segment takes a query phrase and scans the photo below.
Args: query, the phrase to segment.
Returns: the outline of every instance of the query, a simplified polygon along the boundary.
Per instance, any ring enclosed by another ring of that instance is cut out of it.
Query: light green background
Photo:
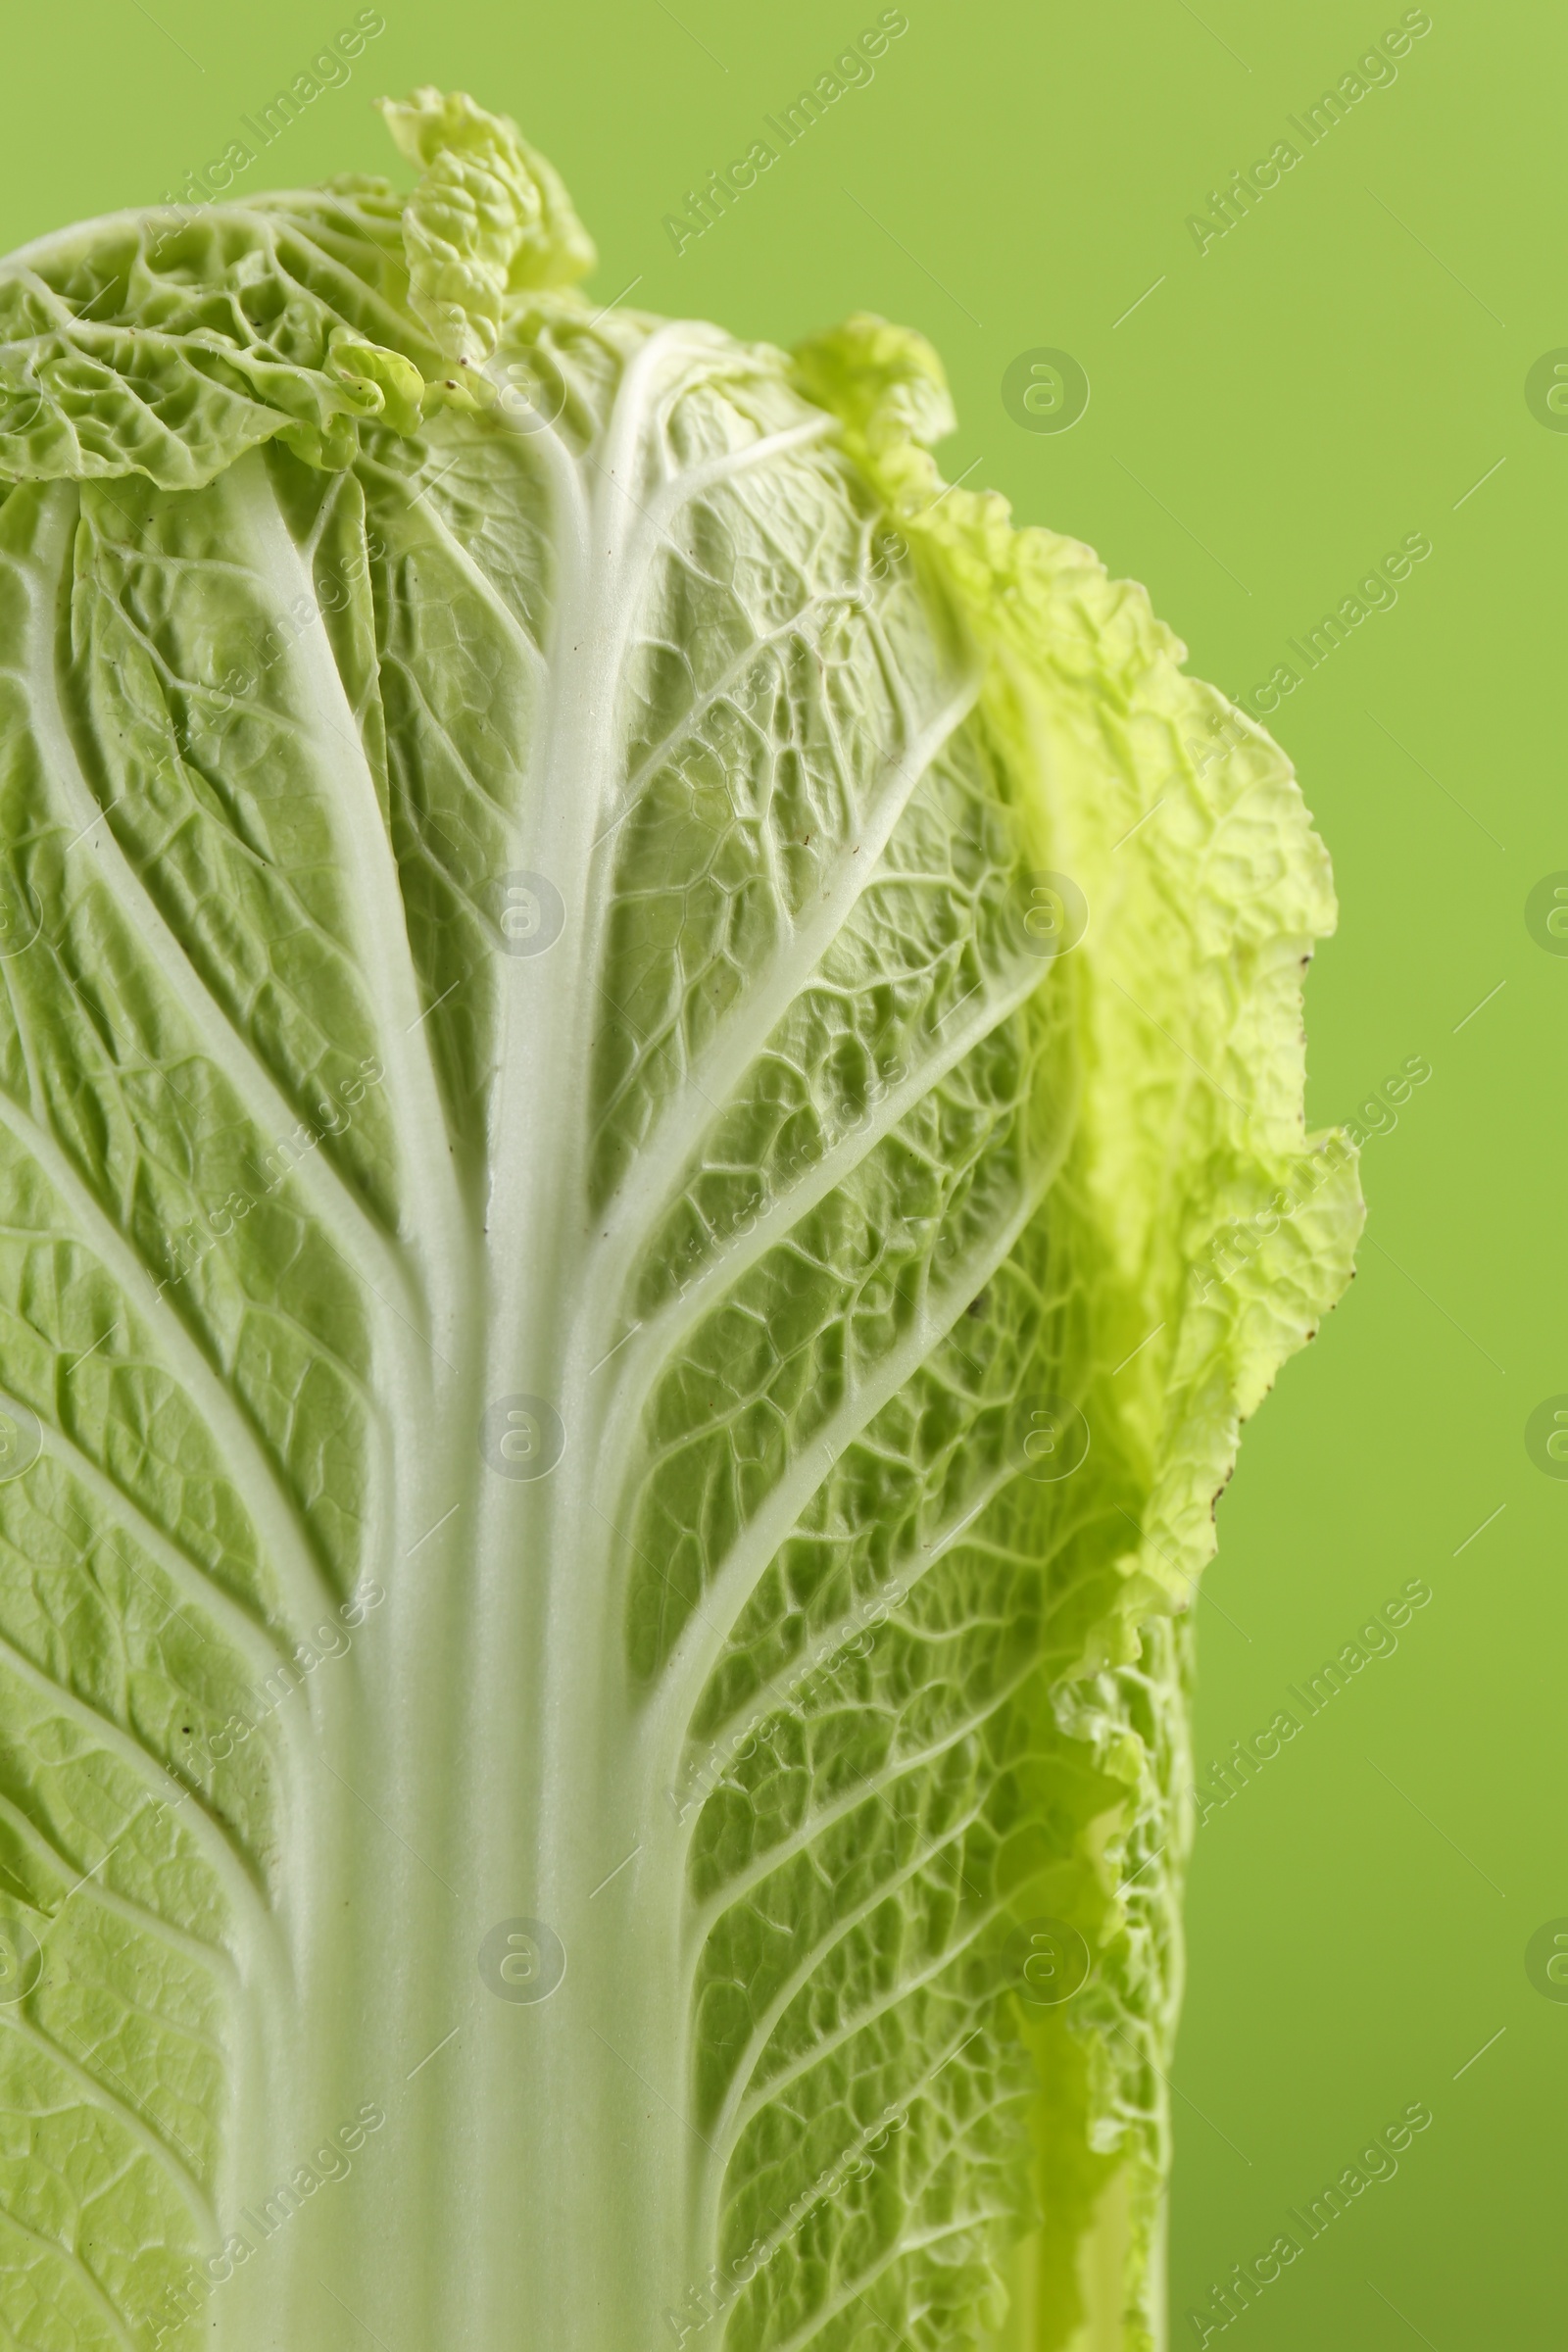
[[[1407,531],[1426,531],[1434,553],[1276,716],[1337,864],[1343,918],[1308,986],[1311,1113],[1342,1118],[1412,1055],[1434,1071],[1364,1154],[1372,1232],[1351,1296],[1248,1434],[1204,1610],[1200,1756],[1253,1731],[1408,1578],[1429,1580],[1433,1603],[1199,1838],[1191,1906],[1191,1985],[1177,2070],[1172,2340],[1196,2343],[1185,2310],[1415,2099],[1436,2122],[1229,2334],[1255,2351],[1561,2346],[1568,2011],[1530,1988],[1522,1960],[1532,1931],[1568,1908],[1561,1814],[1567,1488],[1539,1474],[1522,1444],[1530,1409],[1568,1384],[1568,1296],[1560,1216],[1568,961],[1541,952],[1522,919],[1529,887],[1568,861],[1562,738],[1562,541],[1568,444],[1526,410],[1527,368],[1568,337],[1561,170],[1568,20],[1554,7],[1433,0],[1431,32],[1238,228],[1200,255],[1184,222],[1231,169],[1259,157],[1401,12],[1379,1],[1134,0],[1072,10],[1035,0],[907,0],[908,33],[713,230],[677,257],[661,220],[878,14],[853,0],[743,9],[696,1],[578,0],[553,11],[466,0],[384,0],[387,23],[345,86],[320,96],[243,184],[292,184],[388,158],[372,96],[432,78],[514,114],[563,170],[604,253],[597,289],[784,342],[858,306],[920,324],[946,354],[962,424],[944,459],[1147,583],[1202,675],[1244,693]],[[244,10],[167,0],[7,10],[0,248],[85,215],[157,199],[214,154],[356,9],[299,0]],[[1003,411],[1000,378],[1019,351],[1066,348],[1091,376],[1090,409],[1069,433],[1026,433]]]

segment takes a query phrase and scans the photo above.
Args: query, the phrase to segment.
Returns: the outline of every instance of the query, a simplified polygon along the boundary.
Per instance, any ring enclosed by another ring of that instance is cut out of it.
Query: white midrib
[[[685,1882],[659,1849],[636,1856],[649,1809],[649,1724],[629,1707],[621,1622],[623,1547],[606,1517],[582,1357],[584,1294],[601,1298],[607,1237],[586,1225],[590,1065],[608,900],[596,856],[623,760],[618,699],[659,540],[638,467],[665,369],[694,358],[683,328],[651,337],[627,366],[607,432],[581,461],[553,433],[539,445],[556,506],[554,629],[509,867],[547,874],[566,909],[563,933],[541,956],[496,955],[497,1044],[483,1228],[465,1266],[466,1220],[454,1199],[403,940],[374,930],[402,914],[355,721],[324,641],[306,649],[312,700],[351,741],[340,783],[343,853],[369,883],[354,915],[363,967],[376,976],[379,1012],[405,1042],[388,1056],[411,1206],[457,1374],[435,1396],[395,1375],[387,1403],[398,1439],[389,1571],[406,1590],[392,1688],[375,1671],[353,1738],[352,1674],[323,1727],[334,1770],[358,1780],[354,1795],[328,1788],[365,1933],[394,1948],[364,1954],[373,2000],[336,1983],[330,2015],[362,2018],[330,2080],[343,2102],[399,2085],[453,2021],[456,2038],[408,2094],[404,2160],[375,2231],[377,2257],[349,2246],[338,2277],[356,2308],[396,2316],[394,2352],[419,2352],[435,2334],[488,2352],[515,2339],[518,2312],[552,2352],[639,2352],[714,2252],[688,2239],[694,2155],[710,2157],[687,2118],[690,1976],[677,1934],[662,1934]],[[767,981],[760,1004],[785,1005],[867,881],[909,792],[973,697],[968,679],[921,725],[908,725],[878,813]],[[489,1928],[512,1916],[544,1919],[567,1947],[567,1976],[545,2003],[504,2004],[477,1982],[476,1948]],[[481,1459],[475,1423],[485,1406],[516,1393],[543,1396],[565,1421],[565,1453],[554,1476],[514,1482]],[[984,1276],[978,1263],[927,1303],[919,1331],[862,1385],[852,1413],[865,1415],[923,1358]],[[683,1652],[675,1662],[676,1707],[659,1724],[657,1773],[672,1773],[700,1660]],[[731,1564],[720,1610],[726,1626],[775,1540],[774,1510]],[[268,499],[258,525],[278,589],[308,586],[298,553]],[[748,1014],[723,1041],[725,1087],[743,1072],[760,1040]],[[386,1809],[401,1854],[354,1810],[368,1789]],[[457,1514],[409,1569],[400,1558],[448,1504]],[[788,1517],[826,1464],[812,1461],[788,1482]],[[303,2231],[293,2258],[302,2316],[311,2300]],[[449,1899],[419,1872],[455,1882]]]
[[[587,1229],[587,1090],[607,908],[595,858],[619,772],[618,690],[657,546],[633,463],[663,351],[681,358],[680,329],[664,329],[628,367],[607,435],[573,472],[557,464],[559,591],[549,672],[514,864],[550,878],[566,908],[562,935],[545,956],[506,959],[486,1240],[489,1313],[483,1402],[515,1393],[539,1396],[563,1412],[566,1450],[556,1476],[522,1483],[478,1473],[473,1707],[498,1784],[515,1792],[514,1818],[476,1803],[480,1888],[494,1915],[543,1918],[566,1946],[567,1976],[547,2002],[510,2009],[484,1999],[461,2060],[477,2113],[474,2249],[516,2246],[513,2276],[452,2282],[470,2338],[487,2350],[520,2303],[541,2339],[565,2352],[639,2344],[715,2252],[693,2231],[692,2184],[716,2159],[688,2113],[691,1982],[677,1928],[684,1875],[648,1820],[678,1757],[692,1695],[713,1659],[710,1642],[683,1646],[653,1713],[628,1707],[620,1577],[625,1546],[598,1462],[584,1339],[601,1340],[584,1298],[604,1300],[612,1233]],[[728,1094],[877,869],[888,836],[931,759],[971,708],[977,681],[966,675],[935,710],[906,727],[876,810],[751,1004],[720,1040],[705,1093]],[[1014,1217],[917,1318],[917,1327],[861,1387],[837,1437],[847,1437],[910,1376],[1012,1242],[1039,1195],[1033,1187]],[[827,1466],[812,1451],[747,1536],[716,1599],[723,1628]]]
[[[567,1978],[548,2003],[489,2020],[469,2058],[475,2094],[496,2093],[485,2051],[528,2032],[530,2066],[509,2113],[493,2114],[477,2194],[493,2217],[480,2244],[524,2241],[515,2278],[489,2280],[473,2339],[488,2346],[523,2295],[541,2341],[582,2352],[644,2338],[659,2295],[677,2301],[692,2266],[681,2232],[690,2132],[684,2117],[687,1990],[676,1949],[616,1929],[640,1884],[632,1849],[644,1793],[635,1776],[613,1532],[599,1507],[581,1334],[583,1289],[604,1238],[587,1227],[588,1078],[609,909],[595,854],[623,762],[618,702],[647,585],[680,500],[645,490],[642,460],[661,394],[673,372],[712,358],[711,339],[677,322],[651,336],[627,365],[606,433],[574,466],[554,440],[560,582],[553,643],[515,863],[549,876],[566,907],[564,932],[544,956],[501,959],[502,1021],[486,1244],[489,1272],[485,1401],[514,1393],[540,1395],[564,1415],[567,1449],[557,1476],[526,1484],[480,1473],[476,1671],[480,1721],[495,1733],[495,1773],[516,1791],[515,1824],[480,1810],[474,1828],[490,1837],[480,1880],[500,1910],[545,1918],[568,1948]],[[699,477],[708,487],[827,429],[818,419],[737,452]],[[524,2174],[533,2183],[519,2229],[515,2185]],[[587,1908],[605,1880],[613,1880],[597,1914]]]
[[[509,2006],[484,1995],[462,2060],[482,2126],[472,2136],[477,2175],[464,2184],[481,2216],[473,2241],[489,2275],[460,2287],[468,2340],[486,2349],[505,2342],[524,2307],[538,2340],[564,2352],[592,2352],[628,2338],[662,2227],[650,2202],[678,2170],[658,2152],[665,2118],[637,2082],[647,2050],[618,2053],[612,1955],[595,1942],[589,1892],[621,1856],[597,1850],[602,1789],[615,1787],[612,1666],[620,1653],[610,1620],[607,1539],[579,1484],[585,1442],[566,1384],[566,1349],[591,1237],[584,1229],[588,1068],[599,1002],[600,913],[594,900],[594,847],[621,756],[614,716],[652,547],[637,559],[630,545],[638,514],[630,473],[661,359],[657,336],[629,363],[606,434],[580,462],[550,436],[558,581],[548,673],[512,864],[549,877],[566,910],[560,938],[540,956],[498,956],[499,1037],[486,1226],[487,1309],[482,1405],[514,1393],[541,1396],[565,1421],[565,1453],[555,1474],[524,1483],[477,1468],[472,1645],[475,1707],[496,1783],[515,1792],[511,1806],[474,1801],[480,1931],[508,1915],[543,1918],[567,1948],[567,1977],[546,2003]],[[506,2274],[490,2264],[489,2249],[505,2249]]]

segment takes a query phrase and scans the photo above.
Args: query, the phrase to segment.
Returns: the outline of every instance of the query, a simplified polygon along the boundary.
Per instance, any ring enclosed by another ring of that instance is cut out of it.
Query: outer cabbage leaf
[[[388,119],[423,177],[408,199],[370,180],[208,212],[90,222],[0,268],[0,2338],[61,2352],[216,2341],[237,2352],[337,2352],[353,2320],[396,2352],[443,2341],[608,2352],[661,2340],[753,2352],[1145,2345],[1157,2339],[1192,1603],[1241,1423],[1345,1284],[1359,1212],[1349,1152],[1301,1129],[1300,967],[1334,915],[1326,862],[1278,747],[1181,668],[1181,646],[1088,552],[940,480],[928,450],[951,421],[938,362],[917,336],[860,318],[793,356],[575,296],[592,252],[551,169],[471,101],[423,90]],[[1025,1962],[1038,1936],[1089,1965],[1074,1997],[1043,2007]]]

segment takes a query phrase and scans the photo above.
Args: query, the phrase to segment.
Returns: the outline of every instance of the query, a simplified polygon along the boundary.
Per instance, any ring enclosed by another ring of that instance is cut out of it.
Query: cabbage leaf
[[[416,187],[358,176],[246,203],[91,220],[0,265],[0,2343],[46,2352],[549,2346],[549,2352],[1003,2352],[1158,2341],[1194,1597],[1243,1421],[1344,1287],[1360,1213],[1350,1152],[1302,1128],[1301,967],[1334,917],[1327,862],[1279,748],[1183,666],[1183,647],[1087,550],[940,478],[929,450],[953,422],[939,363],[920,336],[862,315],[792,354],[582,297],[594,251],[551,167],[471,100],[424,89],[386,115]]]

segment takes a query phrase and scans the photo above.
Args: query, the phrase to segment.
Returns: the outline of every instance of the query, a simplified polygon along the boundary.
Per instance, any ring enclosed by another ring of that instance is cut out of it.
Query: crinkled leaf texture
[[[1087,551],[939,480],[926,447],[950,421],[938,365],[918,336],[861,318],[794,355],[585,301],[570,288],[593,257],[558,180],[499,118],[426,90],[390,119],[422,176],[87,223],[0,266],[0,2346],[331,2352],[368,2330],[387,2350],[948,2352],[1157,2341],[1191,1603],[1241,1422],[1344,1286],[1359,1213],[1349,1152],[1301,1129],[1300,966],[1333,916],[1327,865],[1278,748],[1180,666],[1182,647]],[[1080,1951],[1091,1968],[1070,2000],[1038,1995]]]

